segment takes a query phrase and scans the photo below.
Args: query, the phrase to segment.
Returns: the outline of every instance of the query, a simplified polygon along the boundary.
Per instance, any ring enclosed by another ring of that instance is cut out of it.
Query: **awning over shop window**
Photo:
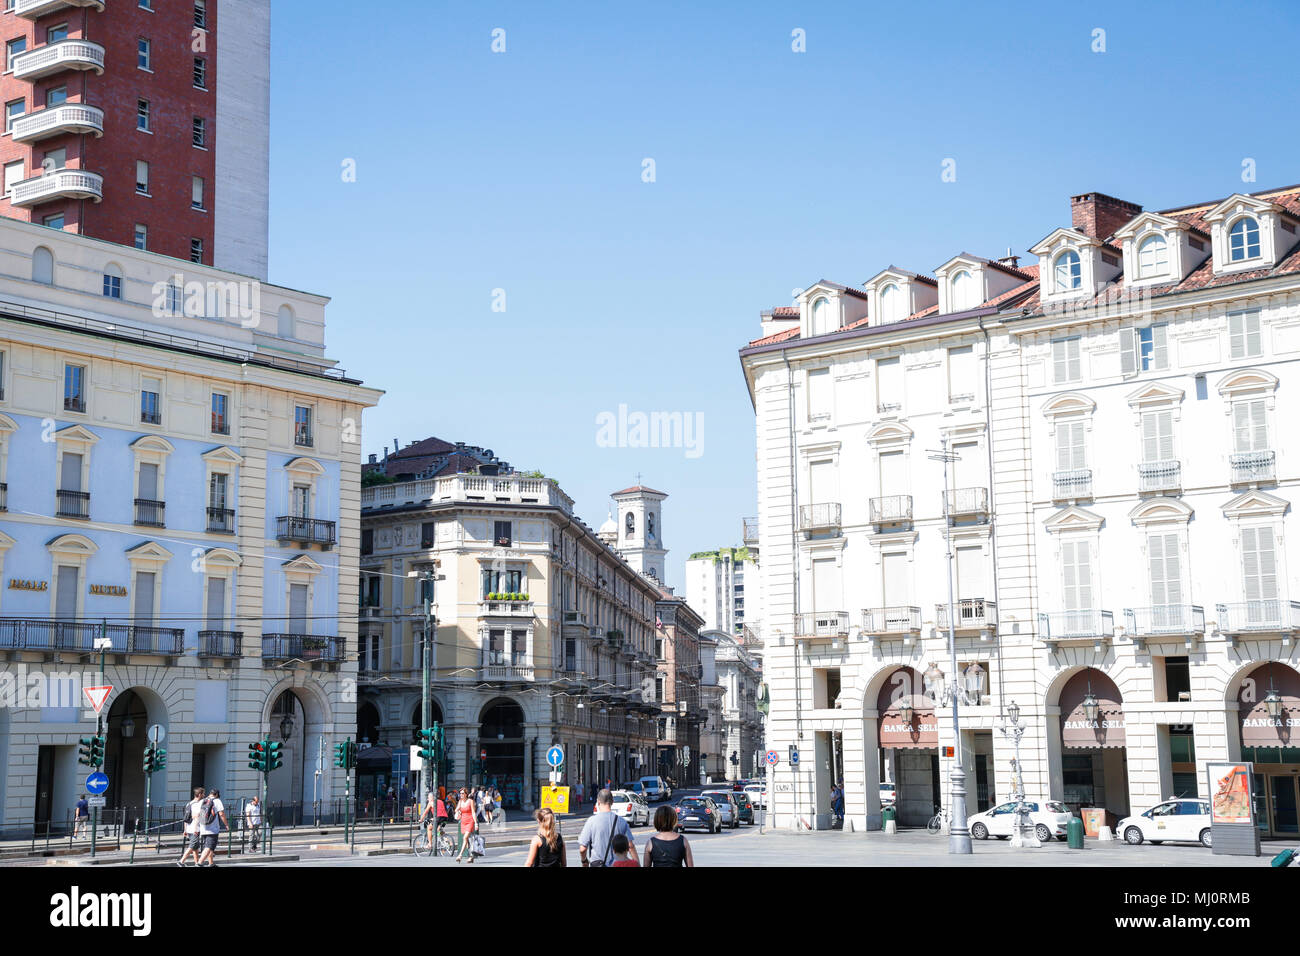
[[[1060,694],[1060,706],[1062,714],[1062,746],[1070,749],[1122,748],[1126,746],[1125,720],[1121,696],[1115,684],[1101,671],[1089,667],[1070,678]],[[1085,702],[1090,692],[1100,708],[1095,718],[1089,718]]]
[[[1279,663],[1270,662],[1259,667],[1244,679],[1239,694],[1242,746],[1252,748],[1300,748],[1300,674],[1290,667]],[[1281,713],[1275,717],[1270,715],[1267,700],[1270,691],[1276,692],[1281,702]]]
[[[934,701],[923,693],[922,678],[916,670],[904,667],[897,670],[886,679],[878,696],[877,706],[880,747],[895,749],[934,749],[938,747],[938,723],[934,709]],[[901,706],[905,701],[911,704],[912,710],[910,721],[904,721]]]

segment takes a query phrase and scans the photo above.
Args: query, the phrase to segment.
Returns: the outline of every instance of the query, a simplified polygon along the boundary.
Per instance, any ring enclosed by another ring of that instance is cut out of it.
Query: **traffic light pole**
[[[106,619],[101,621],[100,642],[100,686],[104,685],[105,678],[106,636]],[[91,842],[91,859],[96,857],[98,821],[99,821],[98,806],[94,806],[91,811],[92,815]],[[102,712],[97,716],[97,724],[96,737],[102,740],[104,732],[104,720]]]
[[[431,646],[434,635],[433,592],[435,585],[435,575],[432,569],[424,571],[421,580],[422,584],[425,621],[422,642],[422,728],[431,728]],[[426,754],[422,759],[422,781],[425,787],[421,807],[428,803],[428,793],[437,793],[437,781],[432,754]]]

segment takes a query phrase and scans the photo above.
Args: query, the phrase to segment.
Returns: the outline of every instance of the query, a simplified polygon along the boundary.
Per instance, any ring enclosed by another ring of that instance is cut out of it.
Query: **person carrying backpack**
[[[200,813],[196,814],[201,832],[202,851],[198,862],[200,866],[216,866],[213,859],[222,827],[229,827],[224,811],[224,806],[219,797],[219,791],[215,789],[204,798],[200,807]]]
[[[204,787],[196,787],[193,791],[193,800],[186,805],[183,820],[186,848],[177,865],[182,867],[186,865],[186,860],[192,853],[197,866],[201,847],[202,837],[199,821],[206,792]]]

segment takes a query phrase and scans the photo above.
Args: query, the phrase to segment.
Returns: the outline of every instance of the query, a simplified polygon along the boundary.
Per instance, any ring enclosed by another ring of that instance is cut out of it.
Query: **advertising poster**
[[[1211,806],[1212,824],[1253,824],[1253,811],[1251,797],[1251,763],[1237,763],[1212,763],[1207,765]]]

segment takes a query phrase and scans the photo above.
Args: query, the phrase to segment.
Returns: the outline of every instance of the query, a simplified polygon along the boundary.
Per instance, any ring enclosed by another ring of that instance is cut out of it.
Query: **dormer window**
[[[1169,270],[1168,245],[1164,237],[1159,235],[1153,235],[1143,241],[1139,247],[1139,278],[1146,278],[1166,275]]]
[[[1260,242],[1260,232],[1258,222],[1252,217],[1247,216],[1239,219],[1229,228],[1229,249],[1230,261],[1236,262],[1259,258],[1261,253]]]
[[[902,318],[902,295],[897,285],[891,283],[882,288],[879,295],[882,313],[881,318],[882,323],[888,323],[896,321]]]
[[[813,302],[811,311],[812,325],[812,335],[816,336],[825,334],[832,331],[830,321],[830,305],[828,299],[824,297],[819,297]]]
[[[1056,258],[1054,266],[1054,277],[1056,291],[1074,290],[1081,288],[1082,280],[1081,261],[1078,253],[1072,250],[1068,250]]]
[[[961,270],[954,275],[951,281],[952,305],[951,311],[959,311],[973,308],[978,302],[974,278],[969,271]]]

